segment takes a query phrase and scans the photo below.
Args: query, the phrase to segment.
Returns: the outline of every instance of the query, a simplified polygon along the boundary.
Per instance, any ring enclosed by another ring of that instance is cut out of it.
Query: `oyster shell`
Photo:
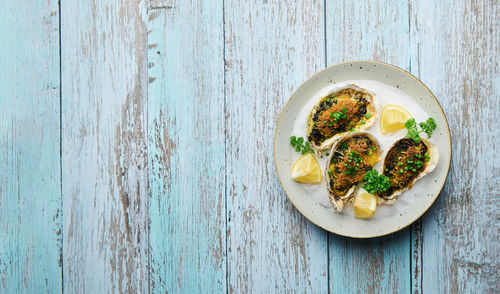
[[[422,138],[418,144],[412,138],[402,138],[394,143],[387,151],[384,160],[382,171],[384,175],[388,176],[391,183],[391,188],[384,192],[378,192],[377,195],[381,203],[388,204],[392,204],[396,201],[398,196],[405,191],[411,188],[415,182],[434,170],[439,160],[439,152],[437,147],[427,139]]]
[[[380,160],[381,156],[380,146],[377,140],[370,134],[366,132],[353,132],[348,134],[334,143],[330,152],[325,172],[326,182],[330,200],[337,211],[341,211],[352,199],[358,183],[362,181],[365,173],[372,169],[375,164]]]
[[[344,135],[353,131],[361,131],[365,130],[374,124],[377,116],[375,95],[371,94],[354,84],[350,84],[329,94],[321,99],[312,109],[307,119],[307,127],[306,131],[307,137],[312,146],[319,154],[330,148],[333,143]]]

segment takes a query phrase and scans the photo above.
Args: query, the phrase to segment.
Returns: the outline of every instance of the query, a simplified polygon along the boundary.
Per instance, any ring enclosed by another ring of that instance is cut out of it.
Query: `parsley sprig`
[[[298,152],[301,152],[301,154],[312,153],[314,153],[314,151],[309,142],[307,141],[306,140],[304,144],[304,138],[300,137],[292,136],[290,138],[290,143],[293,148]]]
[[[435,120],[432,117],[428,118],[426,122],[420,122],[417,126],[417,124],[414,118],[412,118],[407,121],[406,120],[405,126],[408,130],[406,137],[411,138],[417,143],[421,142],[420,141],[420,133],[425,132],[429,138],[430,138],[437,125],[436,124]],[[419,129],[420,126],[420,131]]]
[[[363,187],[368,193],[373,194],[377,193],[378,191],[383,192],[388,190],[391,186],[390,182],[388,177],[382,174],[380,176],[376,170],[372,169],[365,174],[363,179],[365,183]]]

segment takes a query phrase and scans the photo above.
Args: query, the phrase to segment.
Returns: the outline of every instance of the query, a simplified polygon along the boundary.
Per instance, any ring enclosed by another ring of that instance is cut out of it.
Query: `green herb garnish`
[[[290,143],[293,148],[295,148],[295,151],[300,152],[302,153],[300,154],[313,153],[314,153],[314,151],[310,145],[311,144],[307,141],[306,140],[304,144],[304,138],[300,137],[292,136],[290,138]]]
[[[347,118],[346,114],[347,112],[347,108],[345,107],[340,108],[340,111],[336,112],[331,112],[330,118],[334,118],[335,122],[337,122],[341,119],[343,119]]]
[[[365,116],[365,118],[369,119],[371,116],[371,114],[370,113],[366,113]]]
[[[373,169],[369,171],[364,175],[363,179],[365,183],[363,187],[368,193],[374,194],[380,191],[381,192],[387,191],[391,186],[390,181],[388,177],[384,175],[379,175],[377,171]]]
[[[408,129],[406,137],[411,138],[417,143],[421,142],[420,141],[420,133],[424,132],[425,133],[426,133],[429,139],[432,135],[433,131],[435,130],[437,126],[433,118],[431,117],[429,118],[428,118],[426,122],[422,122],[417,125],[417,124],[414,118],[409,119],[405,124],[405,127]],[[420,126],[420,131],[419,129]]]

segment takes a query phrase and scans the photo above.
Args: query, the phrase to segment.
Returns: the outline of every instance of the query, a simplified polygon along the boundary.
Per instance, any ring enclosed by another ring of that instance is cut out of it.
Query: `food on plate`
[[[301,154],[312,153],[314,153],[314,151],[311,147],[309,142],[307,140],[304,144],[304,138],[300,137],[292,136],[290,138],[290,142],[291,146],[295,149],[296,152],[301,152]]]
[[[387,190],[391,187],[389,178],[387,176],[383,175],[379,175],[377,171],[375,169],[371,169],[373,170],[368,171],[363,178],[364,182],[363,189],[369,193],[374,194],[375,194],[379,191],[383,192]]]
[[[381,154],[380,146],[376,139],[371,134],[364,132],[353,132],[336,141],[331,149],[327,164],[325,176],[330,200],[337,211],[341,211],[345,205],[351,201],[357,184],[361,182],[365,174],[372,169],[375,163],[379,161]]]
[[[298,182],[308,184],[316,184],[321,182],[321,172],[320,167],[314,155],[309,153],[304,155],[295,162],[292,168],[292,179]]]
[[[377,198],[375,195],[364,192],[359,194],[355,197],[353,205],[354,207],[354,214],[356,218],[371,218],[375,213],[377,206]]]
[[[405,128],[405,124],[411,117],[410,113],[400,106],[388,104],[383,108],[380,120],[380,133],[385,134],[390,133]]]
[[[353,84],[350,84],[322,98],[312,109],[307,119],[307,127],[306,132],[308,140],[316,151],[320,153],[326,150],[338,139],[349,132],[358,131],[363,131],[375,123],[377,114],[375,106],[374,95],[369,93],[365,90]]]
[[[408,131],[407,132],[406,138],[412,138],[417,144],[420,140],[420,133],[426,133],[426,134],[430,139],[434,130],[436,129],[437,125],[432,117],[429,117],[426,122],[421,122],[417,124],[414,118],[410,119],[405,123],[405,127],[406,127]]]
[[[382,170],[384,175],[388,177],[390,182],[390,187],[385,191],[381,191],[377,192],[377,196],[381,198],[383,203],[391,204],[395,202],[397,196],[406,190],[411,188],[415,182],[431,172],[436,166],[438,162],[439,156],[438,148],[428,140],[424,138],[418,138],[418,143],[412,138],[402,138],[394,143],[388,150],[385,156]]]

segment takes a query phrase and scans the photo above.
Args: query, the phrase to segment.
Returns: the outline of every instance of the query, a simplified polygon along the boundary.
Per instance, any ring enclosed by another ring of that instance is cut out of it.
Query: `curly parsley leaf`
[[[296,152],[300,152],[303,154],[310,153],[314,153],[314,149],[313,149],[308,141],[305,141],[305,144],[304,142],[304,138],[300,137],[292,136],[290,138],[290,145],[294,148]]]
[[[431,137],[432,133],[436,128],[437,126],[433,118],[431,117],[429,118],[428,118],[426,122],[421,122],[419,125],[423,131],[424,132],[426,133],[429,138]]]
[[[387,191],[391,186],[390,182],[388,177],[384,175],[379,175],[377,171],[373,169],[372,169],[365,174],[363,179],[365,183],[363,187],[368,193],[375,194],[379,191],[382,192]]]
[[[421,142],[420,141],[420,133],[424,132],[425,133],[426,133],[429,138],[431,137],[434,130],[436,129],[437,125],[435,121],[431,116],[430,118],[428,118],[426,122],[422,122],[417,125],[417,124],[414,118],[412,118],[407,121],[406,120],[405,126],[407,129],[407,133],[406,138],[411,138],[417,143]],[[422,130],[419,130],[419,126],[420,128]]]

